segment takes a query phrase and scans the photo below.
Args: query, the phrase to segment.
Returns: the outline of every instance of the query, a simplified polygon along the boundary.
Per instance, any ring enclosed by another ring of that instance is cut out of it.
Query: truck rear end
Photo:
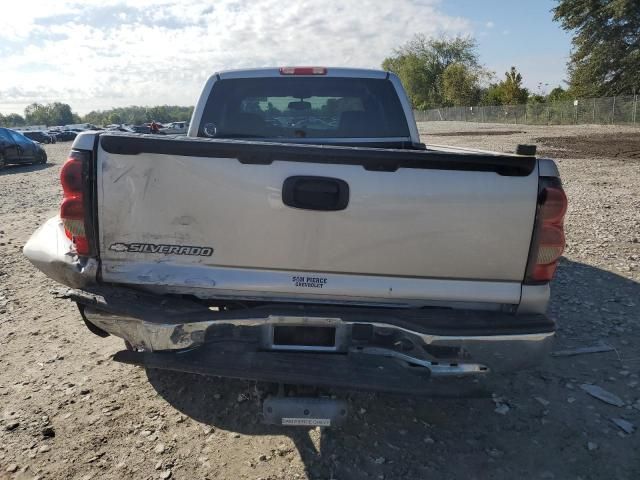
[[[194,114],[187,137],[105,133],[82,134],[77,138],[61,177],[65,196],[59,217],[51,220],[35,234],[24,249],[29,259],[49,276],[74,288],[72,298],[79,304],[84,320],[95,333],[121,336],[131,349],[117,355],[120,360],[161,368],[274,382],[392,391],[429,392],[431,377],[469,375],[523,368],[539,362],[548,350],[556,326],[545,314],[551,279],[564,246],[563,220],[567,202],[554,163],[531,155],[513,155],[420,145],[408,100],[396,77],[385,72],[332,69],[271,69],[216,74],[208,81]]]

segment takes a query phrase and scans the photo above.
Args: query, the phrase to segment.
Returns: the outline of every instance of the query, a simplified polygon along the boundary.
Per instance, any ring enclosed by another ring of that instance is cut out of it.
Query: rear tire
[[[0,154],[0,170],[1,170],[6,166],[6,162],[3,154]]]
[[[46,164],[48,159],[47,156],[46,152],[42,151],[39,159],[37,163],[40,164]]]

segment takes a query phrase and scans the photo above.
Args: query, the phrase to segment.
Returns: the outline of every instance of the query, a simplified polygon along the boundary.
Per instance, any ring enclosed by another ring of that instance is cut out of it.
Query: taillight
[[[280,67],[279,71],[281,75],[327,75],[327,67]]]
[[[92,255],[91,243],[88,239],[89,199],[88,177],[89,157],[87,152],[72,151],[61,170],[60,179],[63,190],[63,198],[60,208],[60,215],[67,237],[72,240],[79,256],[88,256]]]
[[[62,186],[64,194],[82,193],[83,189],[83,169],[84,163],[82,158],[75,154],[75,152],[71,152],[69,157],[63,166],[60,173],[60,179]]]
[[[559,179],[554,177],[541,177],[540,182],[536,220],[526,274],[525,283],[530,284],[546,283],[552,279],[565,246],[564,226],[563,224],[568,202]]]

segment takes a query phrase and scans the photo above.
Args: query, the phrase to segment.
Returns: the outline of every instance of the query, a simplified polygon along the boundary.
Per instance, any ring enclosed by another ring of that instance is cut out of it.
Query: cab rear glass
[[[220,80],[215,83],[204,110],[198,133],[199,137],[222,138],[282,138],[286,139],[303,138],[406,138],[410,135],[408,125],[399,99],[393,84],[387,79],[317,77],[299,77],[272,77]]]

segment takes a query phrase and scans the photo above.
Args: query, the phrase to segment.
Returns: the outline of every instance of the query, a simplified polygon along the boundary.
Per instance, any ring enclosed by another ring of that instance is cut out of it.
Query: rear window
[[[14,142],[18,143],[23,142],[21,143],[28,142],[27,138],[26,136],[18,132],[10,130],[8,130],[9,135],[11,136],[14,141]]]
[[[220,80],[215,83],[205,108],[197,136],[219,138],[403,138],[409,137],[408,125],[397,94],[391,82],[385,79],[334,78],[329,77],[265,77],[257,78]]]

